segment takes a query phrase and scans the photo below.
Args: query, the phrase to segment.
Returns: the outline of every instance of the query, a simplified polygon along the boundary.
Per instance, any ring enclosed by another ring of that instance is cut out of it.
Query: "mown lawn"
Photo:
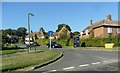
[[[27,67],[34,65],[41,64],[45,62],[55,58],[56,57],[60,54],[60,52],[53,50],[52,51],[48,50],[42,50],[44,49],[37,51],[38,52],[27,53],[15,56],[13,56],[5,58],[2,59],[2,71],[14,70]]]

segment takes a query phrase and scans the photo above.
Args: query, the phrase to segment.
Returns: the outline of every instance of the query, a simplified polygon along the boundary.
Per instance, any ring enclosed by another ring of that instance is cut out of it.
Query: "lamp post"
[[[29,48],[28,52],[30,52],[31,47],[30,46],[30,15],[33,16],[35,16],[31,13],[29,13],[28,16],[28,31],[29,43]]]

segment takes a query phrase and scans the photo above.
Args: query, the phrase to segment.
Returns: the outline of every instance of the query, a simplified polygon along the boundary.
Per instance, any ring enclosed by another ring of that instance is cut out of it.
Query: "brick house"
[[[67,34],[66,34],[69,39],[71,35],[71,33],[66,27],[66,25],[63,25],[63,26],[59,32],[54,32],[51,38],[52,39],[58,39],[61,35],[62,33],[63,35],[64,31],[67,31]],[[49,38],[50,38],[50,37],[49,36]]]
[[[44,35],[43,30],[38,31],[40,32],[31,32],[30,34],[30,38],[31,38],[35,39],[35,35],[38,39],[42,39],[45,38],[45,33]],[[28,35],[25,37],[28,38]]]
[[[118,24],[119,22],[115,20],[112,20],[112,19],[111,15],[108,15],[106,20],[102,20],[95,23],[92,23],[92,20],[90,20],[90,26],[86,27],[83,31],[80,32],[80,38],[84,38],[95,37],[108,38],[110,35],[111,33],[111,36],[118,36],[119,33],[120,35],[120,25]]]

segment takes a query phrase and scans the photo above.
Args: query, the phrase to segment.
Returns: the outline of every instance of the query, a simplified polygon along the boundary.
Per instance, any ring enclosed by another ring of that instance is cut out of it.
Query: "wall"
[[[92,31],[94,32],[94,37],[103,37],[104,33],[103,35],[104,31],[104,27],[98,27],[100,28],[96,28]]]

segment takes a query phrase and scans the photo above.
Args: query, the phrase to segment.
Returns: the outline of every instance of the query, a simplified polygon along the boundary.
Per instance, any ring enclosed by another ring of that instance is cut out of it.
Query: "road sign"
[[[48,35],[51,36],[53,35],[53,31],[48,31]]]
[[[53,31],[48,31],[48,35],[50,36],[50,51],[51,49],[51,36],[53,35]]]

